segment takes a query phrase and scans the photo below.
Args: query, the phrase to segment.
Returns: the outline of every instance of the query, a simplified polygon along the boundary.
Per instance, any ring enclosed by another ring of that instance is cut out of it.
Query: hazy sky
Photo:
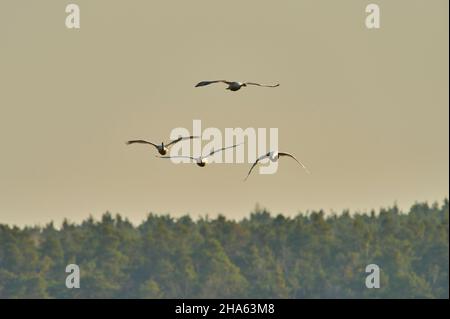
[[[1,0],[0,8],[0,223],[31,224],[55,220],[58,224],[64,217],[77,222],[91,215],[98,217],[107,210],[124,215],[134,222],[142,220],[148,212],[215,216],[219,212],[230,218],[240,218],[247,215],[257,203],[275,213],[293,214],[310,209],[341,210],[368,210],[398,203],[404,209],[417,200],[442,201],[449,193],[448,0],[346,1],[294,0],[290,1],[256,0],[236,1],[99,0],[45,1]],[[276,175],[254,175],[243,183],[250,164],[220,164],[202,168],[187,164],[178,165],[156,158],[154,150],[140,145],[125,146],[127,139],[142,138],[157,142],[166,141],[173,127],[191,128],[193,119],[201,119],[203,127],[279,128],[279,150],[295,153],[313,173],[306,175],[293,160],[282,159]],[[228,92],[220,85],[194,89],[198,80],[223,79],[282,83],[277,89],[246,88],[238,92]],[[381,30],[368,30],[365,26],[365,6],[373,1],[381,6]],[[81,30],[68,30],[65,26],[65,6],[73,1],[81,7]]]

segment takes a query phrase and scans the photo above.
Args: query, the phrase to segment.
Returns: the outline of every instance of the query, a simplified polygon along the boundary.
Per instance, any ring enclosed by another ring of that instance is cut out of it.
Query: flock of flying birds
[[[232,148],[235,148],[242,144],[237,144],[212,151],[206,155],[201,155],[197,157],[185,156],[166,156],[170,147],[179,142],[196,138],[200,138],[197,136],[188,136],[184,137],[180,137],[166,144],[163,141],[161,144],[157,144],[144,140],[131,140],[126,143],[127,145],[134,144],[146,144],[155,147],[158,152],[161,156],[156,156],[163,159],[180,158],[185,158],[193,160],[199,167],[205,167],[208,162],[210,157],[216,153]],[[250,85],[262,87],[268,87],[272,88],[277,87],[281,84],[267,85],[251,82],[241,82],[221,80],[216,80],[212,81],[202,81],[195,85],[195,88],[217,83],[223,83],[227,85],[227,90],[233,91],[237,91],[244,87],[246,87]],[[289,157],[295,160],[308,174],[310,173],[306,166],[293,155],[285,152],[269,151],[269,152],[259,157],[252,165],[244,181],[248,178],[255,167],[263,160],[268,158],[270,161],[274,162],[278,161],[280,157]]]

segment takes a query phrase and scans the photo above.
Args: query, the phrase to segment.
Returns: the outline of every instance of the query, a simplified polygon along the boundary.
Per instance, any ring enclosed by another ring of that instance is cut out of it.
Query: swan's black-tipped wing
[[[262,158],[258,158],[252,165],[247,175],[244,180],[245,181],[247,180],[255,166],[258,164],[261,159]]]
[[[157,156],[156,154],[156,157],[161,158],[167,159],[176,158],[186,158],[194,160],[198,160],[196,158],[189,156]]]
[[[200,87],[212,84],[221,82],[229,85],[231,83],[230,81],[222,80],[214,80],[212,81],[202,81],[196,84],[195,87]]]
[[[236,144],[231,146],[222,148],[217,150],[213,150],[209,153],[207,157],[210,156],[211,156],[216,153],[227,149],[234,148],[238,146],[244,144],[242,143],[238,144]]]
[[[246,85],[253,85],[263,87],[270,87],[272,88],[280,86],[280,84],[279,83],[274,85],[268,85],[262,84],[251,82],[245,82]]]
[[[265,158],[269,157],[271,153],[272,152],[269,152],[259,157],[252,165],[245,179],[243,180],[246,181],[254,168],[259,162]]]
[[[157,148],[159,147],[155,144],[154,143],[143,140],[131,140],[126,142],[127,145],[136,144],[146,144],[151,145]]]
[[[168,147],[174,144],[184,140],[194,139],[195,138],[200,138],[197,136],[190,136],[186,137],[180,137],[165,145]]]
[[[294,159],[297,163],[301,165],[304,170],[309,174],[310,174],[310,173],[306,166],[298,160],[291,154],[282,152],[280,152],[278,153],[279,157],[284,156],[290,157],[290,158]]]

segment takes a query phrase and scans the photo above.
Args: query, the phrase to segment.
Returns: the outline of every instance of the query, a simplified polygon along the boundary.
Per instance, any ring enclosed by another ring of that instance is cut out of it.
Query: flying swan
[[[290,157],[299,163],[305,171],[309,174],[311,173],[309,171],[304,164],[299,161],[292,155],[288,153],[279,152],[275,151],[271,151],[261,156],[254,162],[249,171],[244,181],[246,181],[255,166],[262,160],[266,158],[269,158],[272,162],[276,162],[280,157],[285,156]]]
[[[197,138],[199,137],[197,136],[191,136],[187,137],[180,137],[167,144],[162,143],[158,145],[144,140],[131,140],[125,143],[128,145],[133,144],[146,144],[154,146],[158,151],[160,155],[166,155],[169,147],[181,141],[186,140]]]
[[[207,163],[208,165],[208,158],[214,154],[221,151],[231,148],[234,148],[242,144],[244,143],[242,143],[231,146],[227,147],[226,147],[216,150],[212,150],[208,155],[204,156],[195,157],[187,156],[156,156],[158,157],[167,159],[174,158],[188,158],[194,160],[198,166],[202,167],[206,166]]]
[[[265,85],[257,83],[251,82],[238,82],[222,80],[216,80],[212,81],[202,81],[195,85],[195,87],[199,87],[208,85],[216,83],[224,83],[228,85],[227,90],[233,91],[237,91],[243,87],[250,85],[258,86],[263,87],[277,87],[281,84],[269,85]]]

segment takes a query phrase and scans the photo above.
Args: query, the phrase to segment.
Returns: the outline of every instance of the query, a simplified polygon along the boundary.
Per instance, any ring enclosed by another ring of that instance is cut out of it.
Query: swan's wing
[[[245,82],[246,85],[253,85],[263,87],[278,87],[280,84],[279,83],[274,85],[268,85],[262,84],[251,82]]]
[[[216,153],[227,149],[234,148],[238,146],[244,144],[242,143],[238,144],[236,144],[231,146],[222,148],[217,150],[212,150],[206,157],[212,156],[212,155]]]
[[[308,174],[310,174],[310,173],[306,166],[298,160],[291,154],[287,153],[279,152],[278,154],[281,158],[281,156],[285,156],[289,157],[293,159],[303,167]]]
[[[254,168],[259,162],[261,159],[262,158],[258,158],[252,165],[246,177],[245,177],[244,181],[246,181]]]
[[[197,138],[200,138],[197,136],[190,136],[186,137],[180,137],[167,144],[166,143],[166,147],[168,147],[176,143],[181,141],[186,140]]]
[[[251,173],[253,169],[259,162],[265,158],[266,158],[270,157],[271,153],[272,152],[269,152],[263,155],[258,158],[257,159],[253,164],[250,169],[245,179],[244,180],[245,182]]]
[[[232,84],[232,82],[224,80],[215,80],[211,81],[202,81],[196,84],[195,87],[199,87],[208,85],[221,82],[229,85],[231,82]]]
[[[186,158],[194,160],[198,160],[196,158],[189,156],[155,156],[157,157],[166,159],[177,158]]]
[[[151,145],[157,148],[159,147],[155,144],[154,143],[143,140],[131,140],[126,142],[127,145],[134,144],[146,144]]]

